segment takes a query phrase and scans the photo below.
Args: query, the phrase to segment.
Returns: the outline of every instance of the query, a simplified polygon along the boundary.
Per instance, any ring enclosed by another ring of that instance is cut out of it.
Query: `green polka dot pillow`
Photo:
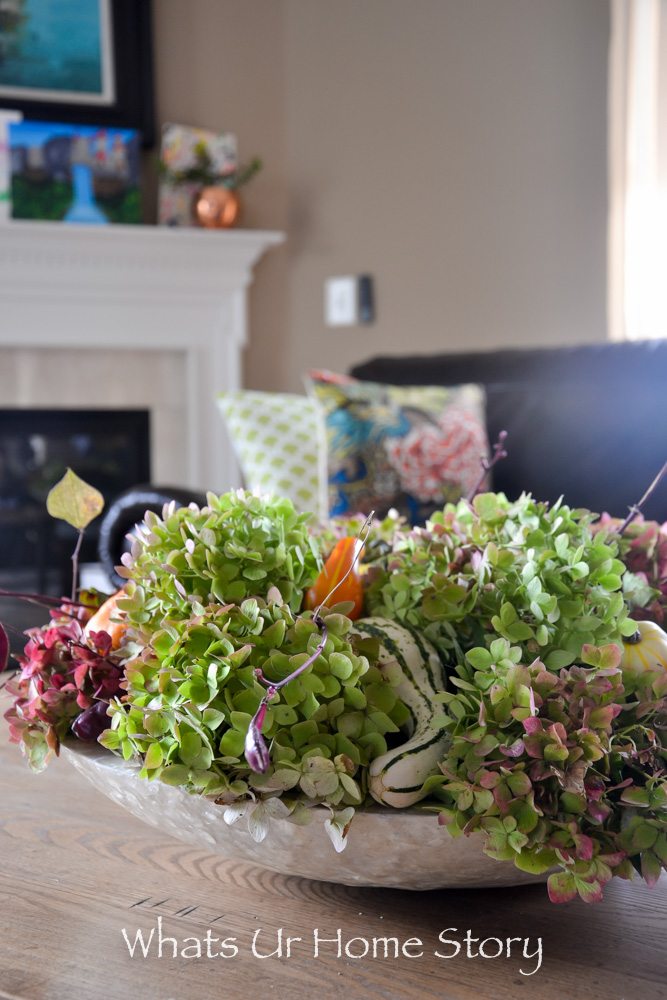
[[[219,394],[218,402],[243,473],[246,487],[289,497],[298,511],[311,511],[319,517],[327,516],[327,481],[325,429],[319,403],[304,396],[244,390]]]

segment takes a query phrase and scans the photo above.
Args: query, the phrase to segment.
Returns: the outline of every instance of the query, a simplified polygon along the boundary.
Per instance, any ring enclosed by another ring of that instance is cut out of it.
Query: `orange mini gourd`
[[[353,567],[353,564],[359,543],[355,537],[345,537],[337,543],[312,587],[306,591],[305,608],[313,611],[324,601],[335,587],[337,588],[331,599],[334,604],[346,601],[353,601],[353,607],[347,616],[354,621],[363,615],[363,590],[361,576],[358,567],[358,561]],[[342,584],[338,586],[352,566],[353,568]]]
[[[106,600],[97,610],[85,625],[84,632],[86,636],[98,631],[105,631],[111,636],[113,649],[119,649],[121,639],[128,626],[127,621],[117,620],[122,613],[117,607],[118,600],[125,597],[125,591],[121,589]]]

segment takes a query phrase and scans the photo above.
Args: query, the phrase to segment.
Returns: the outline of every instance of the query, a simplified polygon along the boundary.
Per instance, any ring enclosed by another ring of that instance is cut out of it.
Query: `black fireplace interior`
[[[148,410],[126,410],[0,409],[0,588],[58,596],[71,592],[71,557],[77,538],[77,532],[64,522],[51,518],[46,512],[46,496],[63,475],[68,467],[102,493],[107,504],[118,494],[132,485],[151,481],[149,452],[150,420]],[[97,561],[98,518],[86,529],[80,559],[81,563]],[[0,599],[3,611],[2,620],[16,616],[9,611],[9,599]]]

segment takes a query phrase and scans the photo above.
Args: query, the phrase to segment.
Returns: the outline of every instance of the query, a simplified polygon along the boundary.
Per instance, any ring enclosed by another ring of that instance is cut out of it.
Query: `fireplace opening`
[[[114,497],[134,484],[150,482],[150,416],[148,410],[28,409],[0,409],[0,587],[8,590],[45,594],[56,597],[69,594],[72,580],[71,556],[77,539],[77,531],[63,521],[52,519],[46,511],[46,495],[68,468],[102,492],[107,506]],[[31,627],[48,617],[44,610],[14,599],[0,597],[0,620],[19,628]],[[85,531],[80,558],[82,564],[96,562],[100,517],[93,521]]]

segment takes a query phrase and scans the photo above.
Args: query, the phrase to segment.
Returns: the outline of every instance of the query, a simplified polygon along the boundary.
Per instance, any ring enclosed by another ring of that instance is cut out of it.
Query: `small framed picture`
[[[21,113],[17,111],[6,111],[0,110],[0,225],[8,220],[10,213],[10,179],[11,175],[10,166],[9,139],[9,125],[21,120]]]
[[[0,108],[20,110],[27,118],[136,129],[141,132],[144,146],[152,145],[154,140],[150,0],[3,0],[0,4]]]
[[[237,137],[231,133],[221,133],[174,123],[165,123],[162,127],[158,205],[158,224],[172,226],[193,226],[197,224],[194,215],[194,198],[203,186],[222,180],[237,170]]]
[[[23,121],[9,124],[9,149],[11,169],[11,215],[13,219],[45,220],[95,224],[123,223],[136,224],[141,223],[141,208],[139,184],[139,136],[135,130],[46,122]]]

